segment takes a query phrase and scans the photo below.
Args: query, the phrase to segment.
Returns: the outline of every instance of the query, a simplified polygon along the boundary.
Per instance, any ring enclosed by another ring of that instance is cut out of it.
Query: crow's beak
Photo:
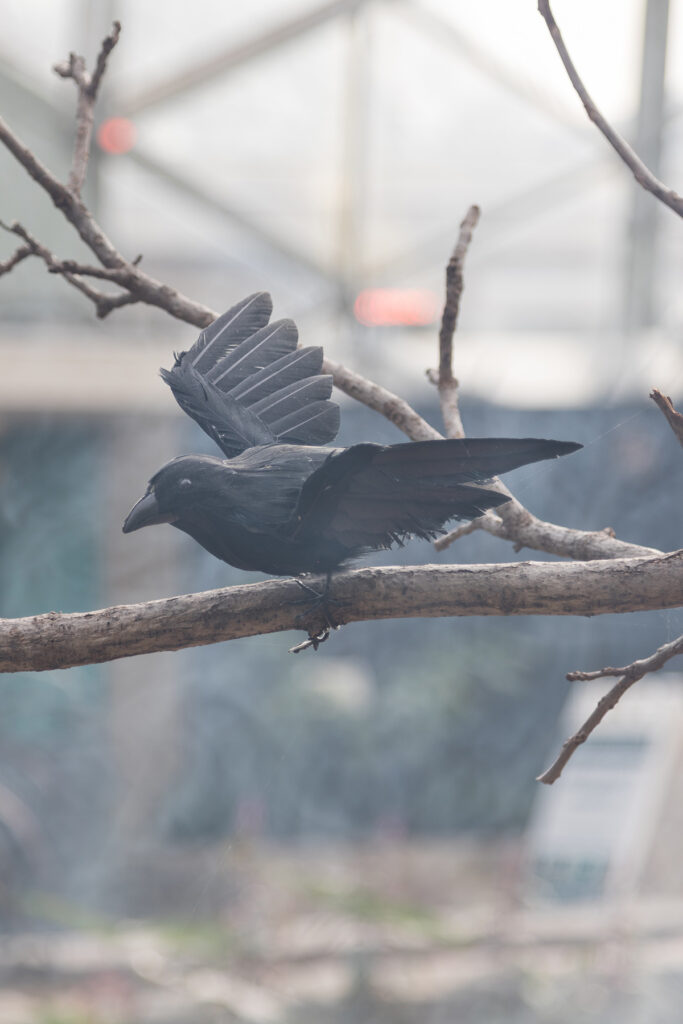
[[[174,515],[161,513],[154,492],[150,491],[143,496],[133,507],[126,518],[122,528],[124,533],[129,533],[146,526],[172,522],[178,517]]]

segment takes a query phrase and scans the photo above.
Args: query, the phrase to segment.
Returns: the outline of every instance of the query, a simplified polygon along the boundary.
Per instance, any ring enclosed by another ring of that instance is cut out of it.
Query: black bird
[[[321,373],[323,354],[321,347],[297,348],[297,328],[291,319],[269,322],[273,304],[268,293],[257,293],[237,304],[203,330],[190,350],[179,354],[172,369],[159,371],[181,407],[217,444],[227,458],[188,455],[174,459],[159,470],[122,525],[125,534],[152,524],[169,523],[191,536],[210,553],[235,567],[276,575],[329,574],[343,564],[367,552],[401,544],[409,537],[434,538],[450,519],[471,519],[509,499],[481,485],[492,477],[522,465],[567,454],[583,446],[577,443],[534,439],[480,438],[438,440],[388,445],[361,443],[347,448],[323,447],[334,439],[339,429],[339,406],[330,400],[332,377]]]

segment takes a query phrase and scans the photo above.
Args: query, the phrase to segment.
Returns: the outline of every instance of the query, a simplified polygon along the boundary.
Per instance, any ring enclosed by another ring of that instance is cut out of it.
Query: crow
[[[188,454],[171,460],[152,476],[146,491],[124,520],[123,533],[166,522],[191,536],[211,554],[237,568],[281,576],[321,573],[329,574],[365,553],[404,543],[409,537],[435,538],[449,520],[474,518],[510,499],[483,485],[494,476],[523,465],[571,453],[583,446],[577,443],[538,439],[478,438],[436,440],[388,445],[361,443],[345,448],[328,446],[339,430],[339,406],[331,400],[332,376],[322,373],[323,352],[321,347],[297,347],[298,329],[290,318],[271,322],[272,300],[262,291],[239,302],[202,331],[190,350],[176,355],[173,369],[159,371],[181,407],[216,443],[227,458]]]

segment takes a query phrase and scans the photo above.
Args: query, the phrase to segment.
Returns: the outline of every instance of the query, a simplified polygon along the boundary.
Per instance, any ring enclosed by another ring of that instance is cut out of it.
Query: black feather
[[[191,361],[196,370],[206,376],[218,360],[229,350],[237,346],[268,323],[272,310],[272,301],[269,293],[261,292],[249,296],[220,316],[201,332],[191,350]]]

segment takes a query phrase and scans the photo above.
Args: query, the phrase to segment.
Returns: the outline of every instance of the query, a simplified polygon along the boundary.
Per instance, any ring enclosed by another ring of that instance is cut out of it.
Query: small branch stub
[[[657,389],[653,389],[649,396],[655,403],[666,418],[670,426],[680,445],[683,446],[683,416],[675,408],[670,397],[666,396]]]

